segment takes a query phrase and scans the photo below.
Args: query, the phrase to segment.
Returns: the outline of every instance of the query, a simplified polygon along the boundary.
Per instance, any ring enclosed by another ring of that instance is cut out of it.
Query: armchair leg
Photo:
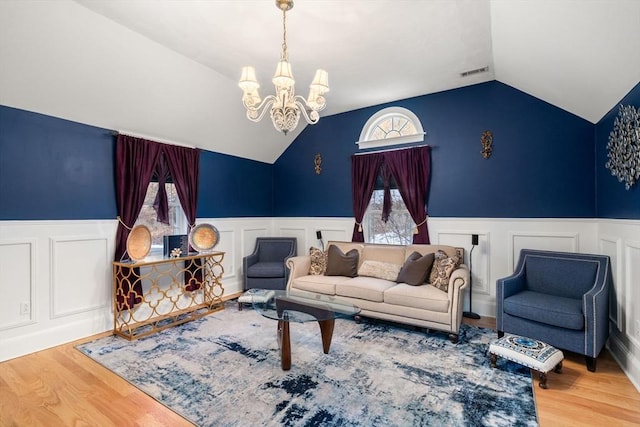
[[[504,331],[497,331],[498,335],[498,338],[502,338],[504,335]]]
[[[596,365],[597,359],[592,357],[586,356],[586,364],[588,371],[593,372],[597,371],[596,370]]]

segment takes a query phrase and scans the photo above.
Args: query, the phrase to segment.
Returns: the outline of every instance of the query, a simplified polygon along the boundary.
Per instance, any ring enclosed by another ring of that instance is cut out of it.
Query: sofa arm
[[[289,270],[289,278],[287,282],[287,289],[290,289],[290,286],[293,280],[298,277],[304,276],[309,274],[311,263],[311,257],[308,255],[299,256],[291,257],[286,260],[286,266]]]
[[[450,277],[449,282],[448,292],[451,303],[451,313],[452,323],[451,327],[453,333],[458,333],[464,311],[463,307],[464,301],[464,289],[467,288],[469,281],[469,271],[466,265],[462,264],[457,269],[453,271]]]

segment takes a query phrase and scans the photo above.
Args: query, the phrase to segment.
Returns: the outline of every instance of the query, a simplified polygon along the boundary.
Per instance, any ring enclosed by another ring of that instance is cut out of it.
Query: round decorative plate
[[[193,228],[189,235],[189,242],[192,248],[199,252],[209,251],[215,247],[219,241],[219,233],[216,227],[209,224],[200,224]]]
[[[152,237],[149,228],[143,225],[138,225],[132,229],[128,236],[126,249],[130,259],[134,261],[138,261],[144,259],[150,252],[152,241]]]

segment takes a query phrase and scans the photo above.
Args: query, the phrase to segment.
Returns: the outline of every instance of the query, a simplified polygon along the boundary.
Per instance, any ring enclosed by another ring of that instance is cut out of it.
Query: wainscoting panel
[[[33,323],[35,306],[34,302],[35,288],[35,240],[0,241],[0,281],[2,292],[0,300],[0,330],[23,326]]]
[[[233,228],[228,228],[227,228],[226,224],[224,228],[217,227],[220,235],[220,240],[213,250],[218,251],[225,252],[223,263],[224,272],[223,277],[223,286],[226,281],[237,279],[240,274],[238,263],[236,257],[233,256],[236,252],[236,237],[237,231]]]
[[[600,243],[600,249],[599,253],[610,257],[613,280],[613,285],[610,291],[609,317],[614,326],[621,332],[623,329],[622,320],[625,297],[624,280],[622,257],[622,243],[621,239],[610,236],[600,235],[599,239]]]
[[[58,318],[84,312],[101,309],[110,309],[112,288],[111,273],[111,266],[112,256],[109,243],[109,239],[105,236],[83,236],[78,237],[50,237],[51,270],[50,303],[51,318]],[[88,282],[94,286],[87,286]]]
[[[626,325],[625,330],[630,340],[636,348],[640,348],[640,255],[640,241],[634,241],[628,240],[625,246],[626,268],[626,284],[625,288],[626,300],[625,308],[626,314]]]
[[[511,254],[512,260],[511,264],[514,270],[518,261],[521,249],[537,249],[554,251],[573,252],[577,252],[579,247],[579,235],[576,233],[539,232],[537,233],[511,233],[512,249]]]
[[[611,306],[617,309],[617,319],[612,319],[609,340],[607,345],[612,355],[635,386],[640,392],[640,243],[640,220],[630,220],[604,219],[599,221],[598,230],[598,235],[601,252],[611,257],[614,279],[614,293],[616,300],[611,302]]]

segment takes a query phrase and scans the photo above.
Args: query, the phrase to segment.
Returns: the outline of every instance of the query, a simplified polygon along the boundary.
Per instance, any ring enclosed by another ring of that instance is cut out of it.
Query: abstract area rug
[[[292,367],[290,371],[281,371],[277,337],[277,322],[264,318],[250,308],[238,312],[235,304],[228,303],[225,310],[132,342],[113,335],[80,345],[78,349],[171,409],[200,426],[537,426],[530,371],[500,358],[497,369],[490,368],[487,351],[489,343],[497,337],[494,331],[464,326],[458,344],[452,344],[443,333],[427,333],[396,325],[368,321],[358,324],[349,319],[337,319],[329,355],[323,353],[318,323],[291,324]]]

